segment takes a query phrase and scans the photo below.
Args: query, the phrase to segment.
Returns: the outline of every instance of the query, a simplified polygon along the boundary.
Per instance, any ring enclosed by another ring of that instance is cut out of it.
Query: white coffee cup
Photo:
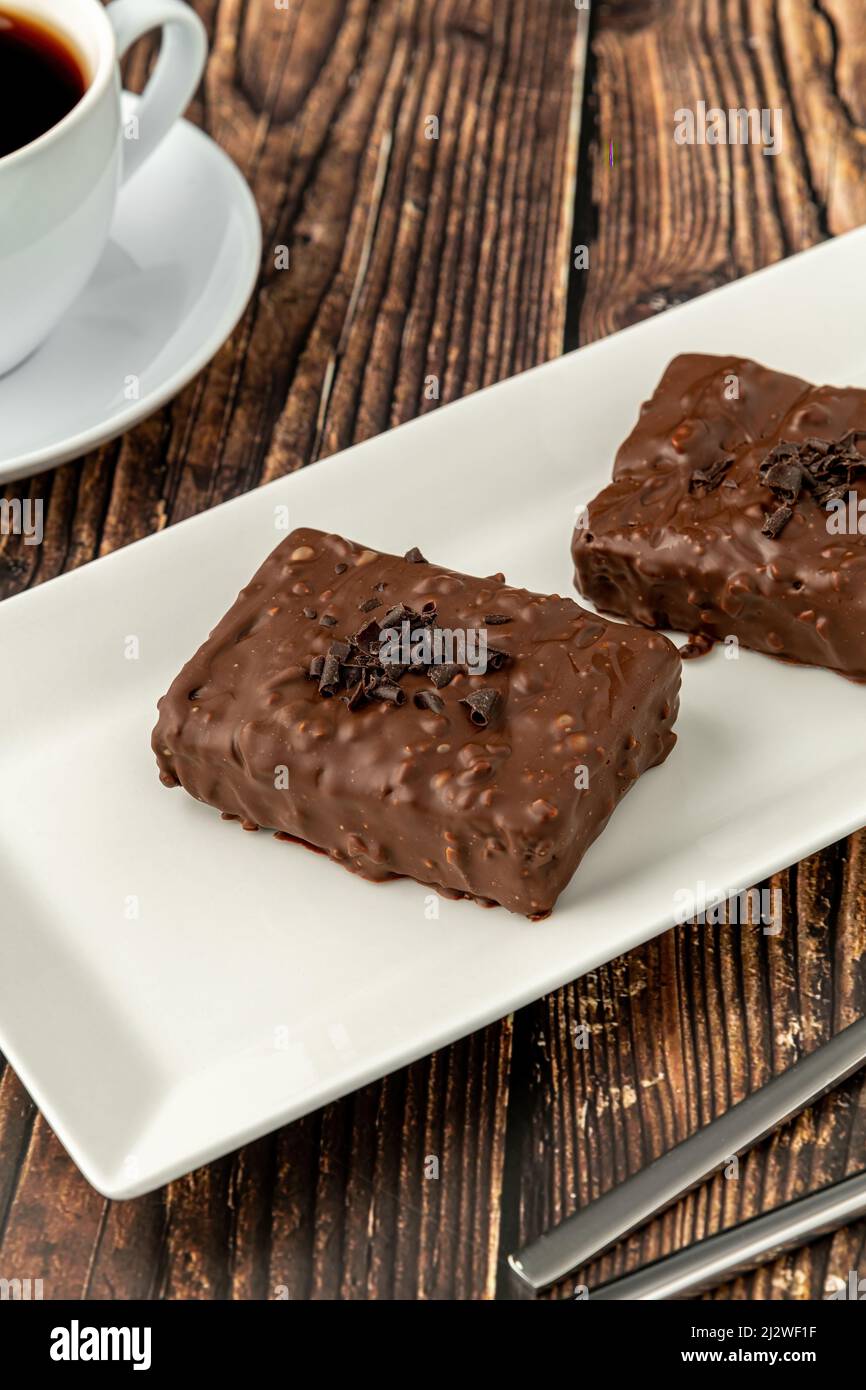
[[[89,280],[105,248],[120,187],[148,159],[186,108],[200,80],[207,54],[206,32],[196,13],[182,0],[116,0],[105,9],[98,0],[0,0],[0,12],[33,20],[60,36],[80,62],[87,84],[83,97],[62,120],[29,144],[0,157],[0,375],[29,357],[49,334]],[[136,40],[157,27],[163,30],[159,59],[138,106],[134,128],[123,131],[118,60]]]

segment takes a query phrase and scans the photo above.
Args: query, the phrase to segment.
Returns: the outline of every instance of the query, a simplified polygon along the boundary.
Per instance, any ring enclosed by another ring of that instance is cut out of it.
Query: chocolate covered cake
[[[746,359],[689,354],[674,358],[615,459],[612,483],[598,495],[578,521],[573,541],[576,587],[600,609],[649,626],[677,629],[700,636],[685,655],[701,651],[708,640],[736,639],[745,647],[866,680],[866,390],[814,386]]]
[[[265,827],[325,851],[342,865],[372,880],[407,875],[450,895],[467,896],[536,918],[547,914],[618,803],[641,773],[664,760],[673,746],[680,673],[677,651],[663,636],[599,619],[566,598],[539,595],[507,585],[500,576],[476,579],[429,563],[417,550],[398,558],[316,530],[300,529],[278,546],[162,699],[153,743],[162,779],[253,828]]]

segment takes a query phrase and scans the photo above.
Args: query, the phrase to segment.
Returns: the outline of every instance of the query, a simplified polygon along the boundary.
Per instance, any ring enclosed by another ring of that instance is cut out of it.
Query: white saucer
[[[27,476],[80,455],[127,430],[175,395],[215,354],[239,320],[255,285],[262,255],[260,223],[254,200],[237,167],[207,135],[182,120],[121,195],[108,247],[90,283],[50,338],[23,364],[0,379],[0,483]],[[138,99],[124,95],[124,115],[127,120]]]

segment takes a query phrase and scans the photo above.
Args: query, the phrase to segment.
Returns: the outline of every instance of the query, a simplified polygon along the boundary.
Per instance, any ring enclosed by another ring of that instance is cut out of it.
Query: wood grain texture
[[[866,221],[866,135],[862,76],[866,13],[857,0],[700,0],[608,0],[595,7],[591,80],[593,127],[586,127],[591,196],[582,205],[577,238],[592,246],[591,272],[582,277],[579,341],[588,342]],[[701,102],[724,109],[754,108],[782,111],[780,154],[767,157],[757,144],[678,145],[673,138],[676,111]],[[617,144],[614,169],[608,161],[609,141]]]
[[[866,13],[858,3],[748,0],[609,1],[595,7],[581,160],[587,192],[579,199],[574,241],[589,246],[589,269],[574,276],[567,339],[573,345],[598,338],[865,221],[862,60]],[[541,1002],[516,1019],[513,1095],[520,1077],[528,1092],[521,1126],[509,1125],[508,1171],[516,1173],[521,1199],[504,1217],[503,1246],[516,1247],[677,1143],[866,1011],[866,834],[861,833],[764,884],[783,893],[784,928],[776,937],[753,927],[694,925],[677,929]],[[569,1297],[578,1282],[597,1283],[866,1166],[866,1080],[857,1077],[744,1158],[735,1179],[719,1175],[549,1297]],[[864,1270],[865,1221],[717,1291],[715,1298],[821,1298],[853,1269]],[[783,111],[781,154],[767,158],[756,146],[679,146],[673,141],[675,111],[701,101],[724,108],[767,107]]]
[[[519,1018],[515,1045],[532,1049],[538,1061],[529,1080],[529,1117],[517,1141],[521,1192],[516,1241],[528,1240],[652,1160],[866,1012],[866,831],[764,884],[782,894],[783,924],[779,935],[765,934],[759,925],[691,925],[672,931],[539,1003]],[[866,1079],[859,1075],[742,1158],[737,1171],[714,1178],[551,1296],[568,1296],[578,1284],[601,1282],[866,1166]],[[864,1253],[866,1221],[767,1267],[714,1296],[760,1298],[822,1297],[835,1275],[845,1278]]]
[[[280,9],[271,0],[196,0],[212,42],[207,74],[190,114],[232,155],[251,185],[262,217],[264,250],[257,290],[237,330],[205,371],[163,411],[87,458],[7,490],[46,502],[45,541],[37,548],[0,536],[0,597],[19,591],[315,459],[560,352],[564,333],[580,90],[579,18],[568,0],[297,0]],[[495,1293],[511,1039],[507,1020],[138,1201],[106,1204],[81,1178],[7,1066],[0,1076],[0,1274],[44,1279],[46,1298],[490,1298]],[[127,85],[140,89],[154,57],[153,45],[142,44],[127,65]],[[288,250],[289,270],[278,270],[280,248]]]

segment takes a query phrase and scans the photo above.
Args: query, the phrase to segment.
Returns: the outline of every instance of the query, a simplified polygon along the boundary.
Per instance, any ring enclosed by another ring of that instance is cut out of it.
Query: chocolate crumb
[[[413,547],[406,552],[403,558],[408,562],[413,563],[428,563],[418,547]]]
[[[319,620],[319,625],[330,627],[335,626],[337,621],[336,617],[325,613]]]
[[[335,573],[340,574],[344,573],[348,568],[348,564],[340,562],[335,565]]]
[[[509,623],[513,621],[512,617],[506,615],[495,613],[485,615],[484,622],[491,626],[501,625]]]
[[[309,607],[305,607],[302,611],[303,611],[303,616],[308,619],[315,619],[317,616],[317,610],[313,608]]]
[[[380,607],[381,607],[381,601],[373,597],[371,597],[357,606],[360,612],[370,612]]]

